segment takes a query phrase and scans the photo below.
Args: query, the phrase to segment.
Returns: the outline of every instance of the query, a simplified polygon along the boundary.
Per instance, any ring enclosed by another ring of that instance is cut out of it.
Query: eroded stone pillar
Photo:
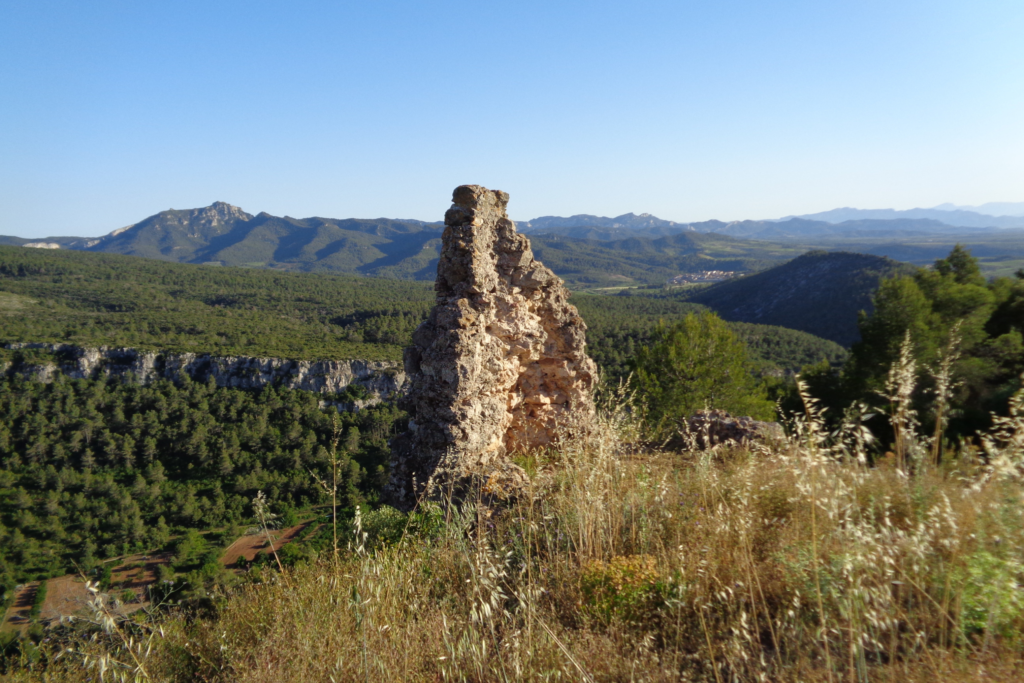
[[[401,405],[413,417],[408,431],[392,441],[391,477],[385,494],[392,504],[407,510],[415,504],[432,475],[443,470],[447,483],[477,479],[507,487],[523,474],[508,458],[514,451],[552,444],[572,410],[585,418],[593,414],[591,392],[597,376],[595,363],[585,354],[585,326],[560,279],[533,257],[528,238],[518,233],[506,214],[509,194],[467,184],[454,190],[452,207],[447,211],[436,285],[437,301],[429,317],[415,332],[404,359],[411,383]]]

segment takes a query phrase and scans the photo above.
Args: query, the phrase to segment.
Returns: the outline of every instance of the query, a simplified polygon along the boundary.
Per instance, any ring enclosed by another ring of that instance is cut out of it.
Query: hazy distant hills
[[[784,220],[750,220],[727,222],[715,220],[685,224],[662,221],[663,225],[653,225],[645,227],[616,227],[577,225],[557,227],[553,219],[548,227],[532,228],[531,235],[556,235],[569,238],[614,241],[636,237],[656,238],[687,233],[711,233],[746,239],[775,240],[830,240],[838,238],[881,236],[886,238],[957,234],[974,231],[990,232],[1001,228],[966,228],[945,223],[935,219],[912,218],[868,219],[856,219],[835,223],[824,220],[813,220],[805,218],[789,218]],[[1014,220],[1024,225],[1024,218]]]
[[[610,240],[577,238],[543,233],[530,236],[533,251],[539,259],[572,286],[581,287],[640,284],[662,284],[677,274],[706,270],[738,271],[743,272],[760,270],[797,256],[805,250],[800,246],[741,239],[722,235],[688,232],[660,237],[632,236]]]
[[[860,337],[857,327],[858,311],[872,311],[871,298],[881,279],[910,268],[906,265],[883,257],[855,253],[818,251],[805,254],[786,263],[752,275],[724,282],[699,290],[681,293],[675,297],[714,309],[724,320],[772,325],[803,331],[848,347]]]
[[[989,215],[975,211],[956,208],[951,205],[941,205],[948,208],[917,209],[904,210],[882,209],[869,210],[850,208],[840,208],[818,213],[783,218],[797,218],[812,221],[823,221],[829,223],[843,223],[849,221],[864,221],[869,220],[890,221],[903,219],[936,221],[954,227],[989,228],[1024,228],[1024,210],[1014,207],[1024,207],[1024,203],[1019,204],[1007,203],[993,203],[983,206],[1000,207],[1021,212],[1015,215]]]
[[[958,210],[969,211],[994,216],[1024,216],[1024,202],[991,202],[976,206],[960,205],[960,206],[949,203],[942,204],[932,208],[947,211]]]

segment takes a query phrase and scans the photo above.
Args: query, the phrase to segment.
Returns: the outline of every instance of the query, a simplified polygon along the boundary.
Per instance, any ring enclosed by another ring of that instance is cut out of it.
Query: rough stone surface
[[[733,443],[741,444],[756,441],[783,438],[784,433],[779,423],[757,421],[750,417],[734,417],[722,410],[699,410],[687,420],[687,430],[696,440],[696,444],[702,448],[710,448],[720,444]]]
[[[591,391],[596,378],[596,365],[585,355],[585,325],[561,280],[534,258],[528,239],[519,233],[505,213],[509,194],[472,185],[455,188],[452,207],[446,213],[442,248],[435,287],[437,299],[428,319],[413,333],[413,345],[405,351],[405,369],[409,376],[409,390],[399,404],[413,416],[407,432],[393,439],[391,476],[386,493],[393,505],[406,509],[413,506],[431,477],[443,477],[448,483],[477,479],[492,485],[500,481],[514,486],[523,473],[508,460],[514,451],[552,444],[569,417],[593,414]]]
[[[182,373],[199,382],[213,380],[221,387],[257,389],[270,385],[327,394],[344,391],[351,383],[365,387],[371,399],[344,405],[351,411],[400,393],[405,389],[406,375],[398,363],[355,360],[349,361],[299,361],[274,358],[215,356],[203,354],[144,351],[130,348],[82,347],[66,344],[12,343],[5,346],[9,349],[40,349],[54,354],[59,362],[40,364],[26,364],[1,370],[15,372],[38,381],[49,382],[58,372],[74,379],[94,379],[100,377],[116,377],[145,384],[160,378],[176,380]]]

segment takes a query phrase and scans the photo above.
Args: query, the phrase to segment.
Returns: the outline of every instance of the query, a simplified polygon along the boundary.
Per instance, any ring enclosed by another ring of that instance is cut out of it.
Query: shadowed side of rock
[[[412,416],[408,431],[393,440],[391,477],[385,494],[395,506],[406,509],[413,506],[431,477],[443,471],[446,483],[455,485],[476,478],[500,487],[514,487],[523,473],[507,459],[513,451],[547,445],[558,439],[559,428],[572,414],[593,415],[591,393],[596,377],[596,365],[585,354],[585,326],[561,280],[534,258],[527,238],[519,234],[506,214],[507,193],[469,185],[457,188],[447,214],[436,283],[437,301],[428,319],[413,334],[413,345],[405,351],[405,365],[410,387],[401,404]]]

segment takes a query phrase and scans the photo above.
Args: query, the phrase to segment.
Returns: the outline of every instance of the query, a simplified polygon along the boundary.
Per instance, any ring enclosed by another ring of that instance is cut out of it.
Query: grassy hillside
[[[871,310],[871,297],[882,279],[907,270],[906,266],[886,258],[868,255],[842,252],[810,252],[791,261],[762,272],[695,290],[684,290],[674,296],[682,300],[707,306],[729,321],[774,325],[802,331],[848,346],[858,339],[858,312]]]
[[[909,683],[1018,682],[1022,668],[1024,521],[1017,467],[990,467],[969,455],[948,469],[929,467],[907,474],[891,465],[868,467],[857,444],[807,423],[810,437],[733,449],[662,451],[637,446],[631,412],[622,404],[594,430],[554,451],[533,454],[530,476],[537,493],[492,508],[471,498],[463,507],[426,504],[409,515],[383,506],[340,524],[337,554],[329,541],[318,556],[282,552],[283,572],[267,557],[237,576],[196,572],[180,603],[123,618],[108,610],[96,626],[85,621],[37,632],[39,643],[15,642],[0,659],[17,681],[76,682],[105,668],[130,680],[225,683],[323,683],[343,681],[634,681],[699,683],[897,681]],[[1005,465],[1015,461],[1013,445],[998,437],[989,455]],[[1021,418],[1010,429],[1024,430]]]

